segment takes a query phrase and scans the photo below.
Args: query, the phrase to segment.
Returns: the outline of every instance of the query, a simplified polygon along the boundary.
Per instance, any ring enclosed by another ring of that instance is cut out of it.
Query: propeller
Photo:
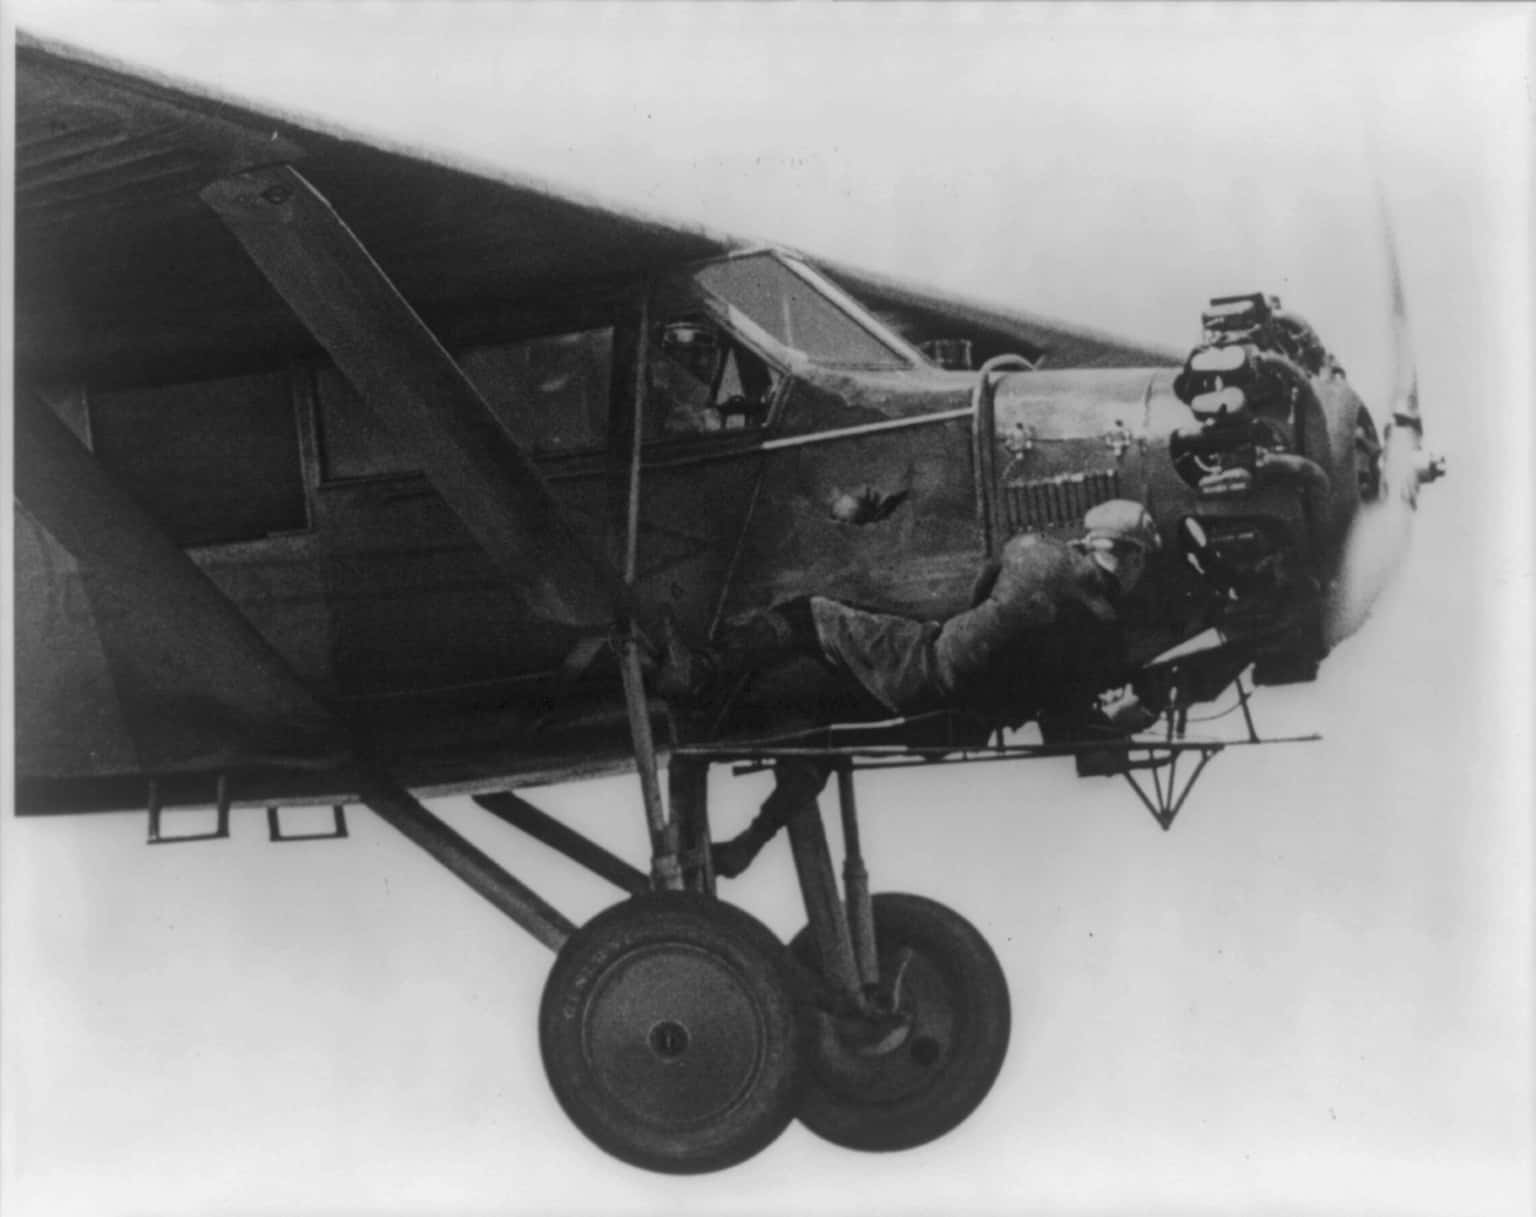
[[[1394,373],[1388,421],[1379,448],[1364,419],[1356,432],[1356,451],[1362,470],[1377,461],[1378,476],[1362,477],[1362,487],[1375,492],[1358,506],[1346,534],[1337,573],[1330,590],[1326,626],[1329,647],[1359,630],[1392,578],[1408,547],[1420,487],[1444,474],[1444,461],[1424,450],[1418,379],[1394,229],[1384,195],[1380,199],[1390,281]]]

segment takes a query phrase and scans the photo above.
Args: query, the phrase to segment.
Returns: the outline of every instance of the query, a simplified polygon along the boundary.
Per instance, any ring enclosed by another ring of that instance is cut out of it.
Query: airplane
[[[854,775],[867,768],[1059,757],[1129,781],[1165,831],[1222,741],[1188,736],[1189,709],[1235,692],[1255,744],[1249,687],[1313,681],[1330,649],[1361,625],[1408,534],[1420,487],[1444,471],[1425,450],[1402,291],[1392,267],[1400,374],[1380,425],[1314,331],[1264,292],[1213,298],[1191,351],[1171,351],[911,286],[803,254],[647,219],[517,181],[492,178],[245,107],[21,35],[17,49],[15,396],[17,813],[33,815],[145,810],[153,844],[226,837],[234,809],[265,808],[272,839],[287,840],[281,808],[330,803],[339,837],[350,805],[367,806],[556,953],[539,1012],[541,1053],[553,1092],[580,1132],[621,1161],[667,1174],[725,1170],[766,1149],[792,1120],[851,1150],[905,1151],[947,1134],[979,1107],[1004,1063],[1010,1028],[1008,983],[982,935],[957,912],[919,896],[872,892],[860,845]],[[806,664],[764,674],[706,717],[658,697],[649,662],[666,623],[701,641],[739,614],[809,592],[933,620],[967,607],[977,569],[1014,533],[1074,536],[1088,508],[1121,497],[1147,506],[1165,543],[1124,610],[1132,655],[1171,690],[1158,734],[1035,741],[960,712],[892,722]],[[707,775],[806,760],[835,774],[845,856],[840,886],[820,813],[796,815],[787,828],[809,922],[788,948],[719,892],[710,849]],[[421,797],[469,791],[485,810],[610,880],[627,898],[579,927],[427,810]],[[616,857],[539,810],[521,789],[634,769],[652,849],[647,870]],[[211,808],[210,831],[172,835],[164,811]]]

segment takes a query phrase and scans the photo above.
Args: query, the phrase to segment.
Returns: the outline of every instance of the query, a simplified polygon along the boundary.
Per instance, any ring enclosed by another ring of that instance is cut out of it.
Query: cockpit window
[[[694,273],[694,281],[707,292],[734,308],[781,345],[822,366],[882,369],[906,369],[914,362],[894,346],[883,340],[818,288],[809,276],[803,277],[773,255],[765,253],[733,258],[707,265]]]
[[[779,375],[763,360],[699,311],[695,305],[667,318],[656,327],[647,364],[649,392],[645,426],[647,439],[753,428],[765,423]]]

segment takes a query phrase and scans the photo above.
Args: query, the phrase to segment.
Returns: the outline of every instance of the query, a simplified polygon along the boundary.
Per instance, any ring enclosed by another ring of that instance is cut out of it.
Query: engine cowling
[[[1203,316],[1203,337],[1180,369],[1031,372],[1009,376],[997,390],[994,408],[994,530],[999,537],[1027,529],[1075,536],[1086,509],[1109,498],[1133,498],[1148,506],[1165,538],[1164,551],[1126,608],[1136,650],[1153,653],[1213,626],[1252,652],[1259,684],[1312,679],[1328,647],[1323,622],[1329,587],[1337,576],[1345,537],[1361,504],[1380,492],[1379,450],[1370,416],[1311,327],[1266,296],[1218,297]]]

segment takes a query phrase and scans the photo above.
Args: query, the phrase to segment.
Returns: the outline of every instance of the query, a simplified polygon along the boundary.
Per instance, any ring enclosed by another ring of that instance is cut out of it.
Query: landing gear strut
[[[826,1141],[864,1151],[897,1151],[925,1144],[952,1130],[976,1109],[999,1074],[1009,1042],[1010,1001],[1001,966],[979,932],[959,915],[932,900],[910,895],[869,893],[854,802],[852,765],[836,770],[845,858],[840,886],[816,796],[832,765],[795,757],[780,773],[780,803],[791,804],[788,833],[809,922],[787,948],[750,915],[715,898],[709,863],[707,760],[676,756],[668,776],[668,823],[654,838],[673,853],[683,890],[661,890],[657,868],[648,877],[573,833],[509,792],[479,798],[486,810],[633,893],[567,936],[545,984],[538,1022],[541,1054],[551,1088],[570,1119],[595,1144],[627,1163],[668,1174],[702,1173],[731,1167],[768,1147],[795,1118]]]
[[[870,897],[859,837],[851,765],[838,767],[838,787],[845,850],[844,901],[838,901],[826,837],[813,799],[789,823],[792,848],[810,922],[790,944],[791,955],[815,978],[816,1036],[809,1048],[810,1076],[799,1119],[812,1131],[843,1148],[893,1152],[926,1144],[952,1130],[975,1110],[997,1078],[1006,1054],[1011,1020],[1008,988],[1000,964],[980,933],[961,916],[933,900],[898,893]]]
[[[546,1074],[558,1101],[583,1134],[615,1157],[644,1169],[684,1175],[728,1168],[767,1148],[796,1117],[814,1134],[845,1148],[886,1153],[918,1147],[951,1132],[977,1109],[1000,1074],[1010,1040],[1011,1002],[1002,967],[979,931],[956,912],[920,895],[870,893],[854,797],[855,769],[1056,756],[1075,756],[1081,771],[1126,777],[1150,770],[1156,799],[1137,787],[1162,828],[1169,828],[1200,769],[1226,747],[1261,744],[1239,684],[1247,740],[1186,740],[1181,711],[1166,738],[1031,744],[987,743],[956,729],[942,743],[874,740],[841,744],[826,734],[766,747],[702,745],[673,748],[662,806],[658,771],[646,785],[651,871],[633,867],[508,791],[477,797],[484,809],[630,894],[579,929],[408,797],[376,782],[362,791],[370,806],[558,954],[540,1002],[539,1039]],[[770,837],[786,826],[808,923],[786,948],[756,919],[716,898],[708,810],[708,769],[723,762],[744,773],[775,767]],[[840,885],[817,797],[835,773],[845,857]],[[1197,770],[1178,788],[1175,762],[1194,752]]]

